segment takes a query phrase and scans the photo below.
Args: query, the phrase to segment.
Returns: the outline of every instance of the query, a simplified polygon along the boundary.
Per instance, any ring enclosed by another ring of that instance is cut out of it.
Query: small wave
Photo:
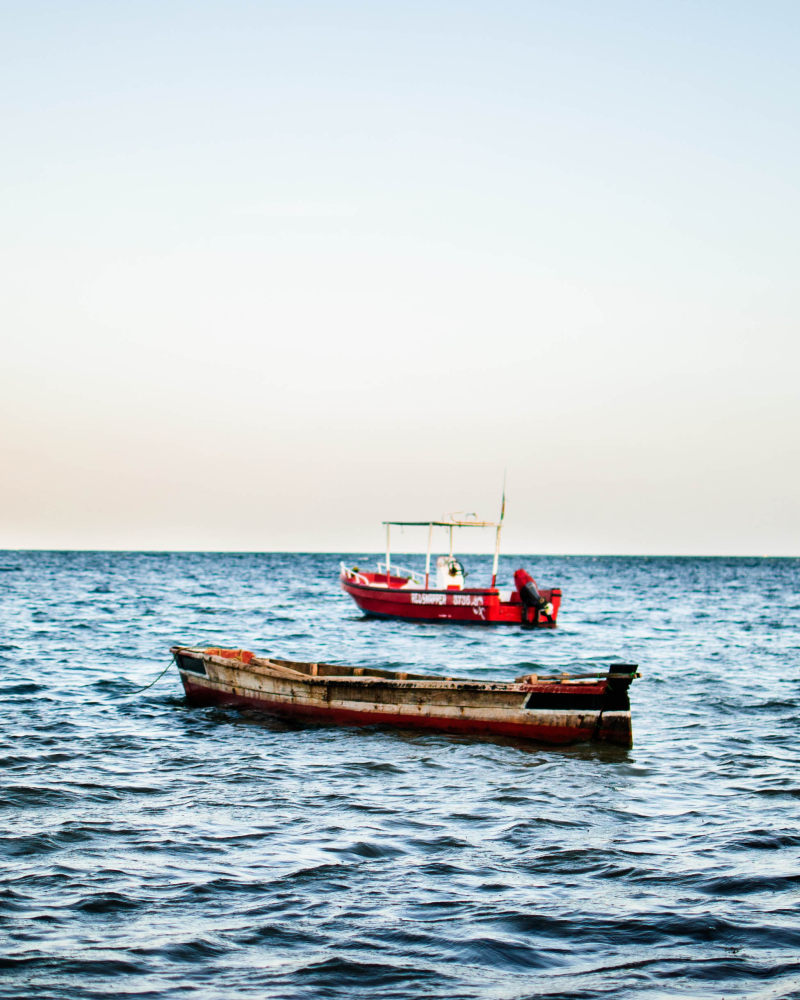
[[[774,833],[767,831],[757,830],[738,841],[734,842],[734,846],[746,850],[774,850],[789,847],[800,847],[800,834]]]
[[[67,803],[74,802],[80,798],[79,794],[63,786],[58,788],[46,786],[22,785],[9,785],[3,792],[0,801],[3,806],[21,809],[55,805],[62,806]]]
[[[144,971],[141,966],[131,961],[109,957],[97,959],[86,959],[45,956],[39,953],[16,955],[12,953],[0,954],[0,967],[9,970],[23,970],[30,969],[40,975],[46,971],[56,975],[60,978],[68,976],[82,977],[97,976],[108,978],[125,975],[140,974]]]
[[[399,846],[387,844],[381,844],[370,841],[358,841],[351,844],[330,848],[332,852],[345,858],[364,859],[373,859],[394,858],[406,853],[405,849]]]
[[[122,913],[147,908],[151,905],[149,901],[137,900],[118,892],[110,891],[100,892],[94,891],[91,895],[84,897],[72,905],[71,909],[86,913],[102,915]]]
[[[183,962],[191,964],[207,959],[223,955],[230,951],[230,946],[225,942],[203,938],[195,938],[189,940],[152,947],[137,949],[138,953],[144,955],[155,955],[162,959],[166,959],[172,962]]]
[[[446,981],[448,977],[442,975],[440,970],[426,969],[419,966],[410,967],[408,963],[396,964],[372,961],[362,961],[336,956],[320,962],[316,962],[297,970],[295,974],[300,981],[320,989],[333,988],[338,991],[345,985],[352,987],[362,984],[368,986],[370,990],[405,985],[415,996],[426,981],[437,982]]]
[[[372,774],[405,774],[405,769],[390,762],[386,761],[368,761],[364,762],[357,762],[346,765],[346,769],[350,772]]]
[[[455,949],[460,961],[484,967],[502,968],[516,971],[522,969],[533,970],[550,969],[563,964],[563,959],[557,958],[551,949],[545,949],[540,944],[529,941],[515,940],[499,937],[473,937],[458,942]]]
[[[3,685],[2,692],[4,696],[9,695],[31,695],[46,690],[45,686],[34,682],[20,682],[15,684]]]
[[[793,798],[800,798],[800,787],[794,786],[774,787],[776,786],[763,786],[749,789],[749,793],[766,798],[780,798],[784,797]]]
[[[271,947],[281,947],[296,948],[306,946],[316,942],[317,936],[314,931],[310,929],[304,930],[299,928],[282,926],[275,923],[270,923],[252,927],[236,936],[236,943],[241,946],[267,944]]]
[[[701,891],[716,896],[740,896],[768,892],[795,891],[800,882],[800,874],[775,876],[763,875],[740,876],[732,875],[708,879],[704,880],[699,887]]]
[[[10,836],[0,838],[0,853],[10,857],[31,857],[59,849],[60,845],[57,838],[51,834],[38,834],[14,837]]]

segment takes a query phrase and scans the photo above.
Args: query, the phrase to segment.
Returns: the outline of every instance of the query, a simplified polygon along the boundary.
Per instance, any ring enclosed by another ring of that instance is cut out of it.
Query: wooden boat
[[[257,655],[245,650],[209,649],[178,646],[171,648],[188,699],[193,703],[243,706],[294,719],[355,726],[378,725],[456,733],[518,738],[548,744],[568,744],[593,740],[628,747],[633,745],[628,687],[637,674],[635,664],[614,664],[605,673],[573,675],[565,673],[549,676],[529,674],[512,681],[484,681],[320,663],[302,662]]]
[[[562,597],[561,588],[539,589],[534,579],[522,569],[515,572],[515,588],[500,589],[496,587],[500,540],[505,505],[504,500],[499,522],[482,521],[469,517],[422,522],[394,521],[383,522],[386,528],[386,558],[372,571],[340,563],[340,584],[366,615],[421,621],[441,621],[465,623],[518,625],[531,628],[555,628]],[[453,532],[455,528],[494,528],[496,532],[491,581],[488,587],[465,586],[466,574],[461,562],[453,556]],[[391,558],[390,533],[392,526],[428,528],[428,542],[424,574],[393,565]],[[449,529],[449,556],[438,556],[435,579],[431,580],[431,548],[434,527]]]

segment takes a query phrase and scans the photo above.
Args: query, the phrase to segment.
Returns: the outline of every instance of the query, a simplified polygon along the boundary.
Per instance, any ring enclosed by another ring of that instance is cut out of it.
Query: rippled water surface
[[[510,557],[500,561],[503,579],[524,563],[543,585],[560,583],[565,592],[558,631],[530,633],[515,629],[393,623],[364,619],[337,586],[338,556],[0,552],[2,731],[2,874],[0,878],[0,996],[48,998],[388,998],[800,997],[800,776],[797,753],[800,686],[800,561],[794,560]],[[581,669],[622,659],[638,662],[643,677],[631,686],[635,747],[630,751],[592,745],[562,750],[407,732],[293,727],[254,713],[188,707],[175,669],[141,692],[168,663],[168,647],[175,643],[242,646],[289,657],[509,679],[535,666]],[[488,571],[486,559],[466,560],[475,580]]]

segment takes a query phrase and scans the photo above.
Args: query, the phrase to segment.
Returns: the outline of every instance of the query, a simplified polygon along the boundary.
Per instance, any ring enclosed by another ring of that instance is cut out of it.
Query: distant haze
[[[379,551],[383,519],[438,517],[458,509],[496,518],[506,471],[509,497],[503,548],[510,552],[800,555],[800,346],[800,194],[798,5],[698,3],[335,3],[47,3],[3,4],[0,313],[2,340],[0,547]]]

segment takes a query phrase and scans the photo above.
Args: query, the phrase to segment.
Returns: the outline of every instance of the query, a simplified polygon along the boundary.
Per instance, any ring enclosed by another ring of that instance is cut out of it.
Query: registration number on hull
[[[451,594],[413,593],[409,595],[412,604],[431,605],[435,605],[444,606],[450,604],[455,606],[478,607],[483,607],[483,597],[478,595]]]

